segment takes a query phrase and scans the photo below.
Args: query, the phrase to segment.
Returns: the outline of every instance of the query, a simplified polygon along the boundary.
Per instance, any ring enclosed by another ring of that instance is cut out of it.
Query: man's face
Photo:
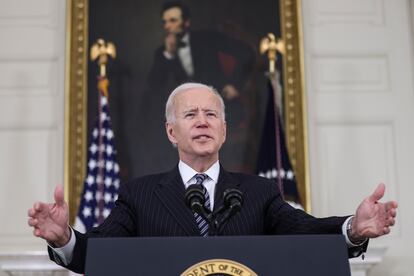
[[[190,163],[198,158],[202,158],[206,157],[210,159],[218,160],[218,152],[225,140],[226,136],[226,123],[223,119],[220,102],[217,95],[210,91],[204,88],[196,88],[182,92],[175,96],[174,104],[175,110],[175,122],[171,123],[167,122],[166,127],[169,140],[177,146],[180,158],[182,161]]]
[[[164,29],[167,34],[183,34],[187,29],[189,25],[189,21],[183,21],[181,9],[177,7],[174,7],[164,11],[162,18],[163,24]]]

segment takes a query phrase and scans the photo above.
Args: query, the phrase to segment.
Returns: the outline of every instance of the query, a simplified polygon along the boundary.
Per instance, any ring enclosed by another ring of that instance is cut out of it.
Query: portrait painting
[[[116,45],[116,59],[109,59],[106,72],[109,82],[109,108],[114,134],[121,179],[124,182],[140,176],[170,170],[177,165],[178,159],[177,149],[167,139],[165,128],[165,104],[168,96],[175,87],[185,82],[199,82],[213,87],[222,97],[226,106],[227,138],[220,152],[220,164],[228,170],[255,174],[268,94],[268,58],[259,52],[260,40],[271,32],[278,38],[282,38],[284,28],[289,28],[289,23],[282,26],[282,22],[297,24],[297,1],[263,0],[259,3],[252,1],[220,0],[176,1],[156,0],[152,1],[134,0],[75,0],[72,5],[71,46],[70,58],[71,68],[69,89],[72,93],[68,109],[70,115],[82,111],[86,117],[83,129],[69,116],[69,129],[76,129],[67,139],[69,146],[66,178],[69,183],[69,201],[76,202],[75,197],[80,193],[83,169],[75,160],[85,164],[85,156],[80,157],[81,148],[85,150],[91,138],[91,132],[98,113],[98,98],[97,79],[99,72],[99,65],[89,59],[88,52],[92,44],[101,38]],[[280,85],[295,92],[290,100],[300,104],[287,106],[288,98],[282,100],[282,105],[286,105],[281,115],[286,128],[288,148],[293,151],[292,163],[297,171],[299,181],[305,180],[303,145],[295,146],[304,142],[302,135],[302,122],[289,120],[288,112],[294,112],[301,121],[301,112],[288,107],[301,109],[301,84],[299,74],[300,62],[297,36],[297,32],[289,34],[293,47],[286,47],[291,59],[278,55],[276,63]],[[86,102],[86,106],[76,98],[76,94]],[[306,193],[304,186],[299,189],[302,194]],[[290,65],[285,60],[291,61],[290,70],[285,69]],[[80,74],[83,67],[86,74]],[[77,120],[81,122],[79,114]],[[289,137],[293,137],[290,144]]]

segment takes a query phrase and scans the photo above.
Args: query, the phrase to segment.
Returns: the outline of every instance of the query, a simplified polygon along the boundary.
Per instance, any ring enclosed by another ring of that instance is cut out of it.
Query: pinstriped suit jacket
[[[103,224],[84,235],[75,231],[76,241],[72,262],[66,267],[76,272],[82,273],[84,269],[87,239],[91,237],[171,236],[199,236],[200,232],[195,221],[193,213],[186,205],[184,199],[185,189],[177,166],[170,172],[142,177],[125,184],[121,188],[116,206]],[[220,235],[257,235],[280,234],[338,234],[342,233],[341,227],[347,217],[316,218],[302,211],[293,208],[283,200],[277,186],[274,182],[258,176],[227,172],[221,167],[215,194],[215,210],[223,204],[223,192],[228,188],[236,188],[243,192],[244,198],[242,210],[228,221],[221,231]],[[366,246],[353,249],[362,253]],[[59,262],[54,254],[50,254],[52,260]]]

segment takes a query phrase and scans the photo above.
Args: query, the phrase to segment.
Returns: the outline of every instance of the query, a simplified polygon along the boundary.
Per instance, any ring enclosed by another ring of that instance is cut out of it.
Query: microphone
[[[243,195],[241,191],[237,189],[233,188],[229,188],[231,189],[226,189],[223,194],[224,202],[225,207],[229,209],[231,213],[230,217],[240,211],[243,203]]]
[[[240,211],[243,203],[243,195],[241,191],[237,189],[233,188],[229,188],[224,191],[223,196],[224,205],[219,208],[215,213],[213,227],[214,225],[214,233],[218,234],[221,228],[227,223],[230,218]],[[218,218],[218,214],[222,214],[221,216],[222,217]]]
[[[185,195],[185,200],[187,205],[192,211],[197,213],[200,215],[209,222],[211,221],[211,216],[210,211],[206,209],[204,205],[205,203],[205,199],[203,191],[200,185],[192,184],[187,189]]]

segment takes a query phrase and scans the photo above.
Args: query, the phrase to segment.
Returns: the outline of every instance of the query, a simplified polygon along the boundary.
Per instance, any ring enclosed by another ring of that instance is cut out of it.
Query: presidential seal
[[[225,259],[212,259],[210,260],[202,261],[190,267],[181,274],[181,276],[257,276],[257,274],[252,270],[244,265],[234,261]]]

